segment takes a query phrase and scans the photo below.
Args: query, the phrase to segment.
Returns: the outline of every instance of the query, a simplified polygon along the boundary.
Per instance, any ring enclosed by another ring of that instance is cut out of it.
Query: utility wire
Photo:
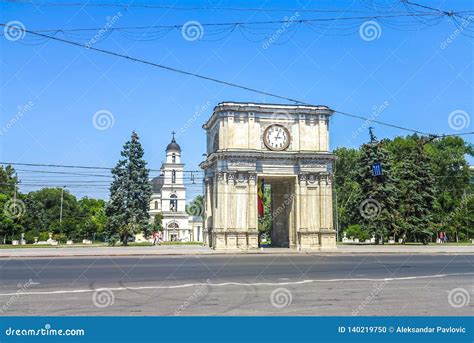
[[[171,67],[156,63],[136,58],[126,55],[107,50],[96,48],[91,46],[89,47],[80,43],[60,38],[47,35],[5,24],[0,23],[0,26],[17,29],[34,35],[62,42],[68,44],[114,56],[130,60],[134,62],[138,62],[174,72],[194,77],[237,88],[260,94],[269,96],[292,102],[299,104],[304,104],[298,100],[293,99],[275,94],[258,90],[250,87],[244,86],[202,75]]]
[[[256,12],[298,12],[321,13],[365,13],[369,11],[357,10],[324,9],[310,8],[261,8],[235,7],[194,6],[186,7],[181,7],[169,5],[152,4],[142,3],[112,3],[72,2],[68,3],[64,2],[42,2],[26,1],[4,0],[0,2],[6,3],[24,5],[31,5],[41,7],[108,7],[141,8],[176,10],[182,11],[211,10],[233,11]]]
[[[85,169],[106,170],[110,171],[114,168],[106,167],[87,166],[79,165],[71,165],[49,164],[42,164],[26,163],[22,163],[2,162],[0,160],[0,165],[14,165],[27,166],[42,167],[63,168]],[[188,169],[188,171],[184,171],[182,172],[189,173],[202,173],[202,171],[198,170],[189,171]],[[161,170],[157,169],[147,169],[150,171],[161,172]]]
[[[47,35],[33,31],[12,26],[6,24],[0,23],[0,26],[7,28],[14,28],[34,35],[87,49],[93,50],[99,52],[121,58],[149,65],[170,71],[225,85],[232,87],[241,89],[255,93],[265,95],[294,103],[298,105],[314,106],[310,104],[299,100],[284,96],[259,90],[257,89],[241,85],[194,73],[179,69],[148,61],[126,55],[107,50],[96,48],[91,46],[89,47],[80,43],[60,38]],[[425,133],[421,131],[388,123],[341,111],[335,110],[333,111],[342,115],[360,119],[386,126],[403,130],[420,134],[435,136],[445,136]],[[474,132],[466,132],[468,133],[452,134],[450,136],[463,135],[467,135],[474,134]]]
[[[444,16],[444,14],[434,13],[415,13],[408,14],[375,15],[352,17],[343,17],[325,18],[309,19],[291,20],[291,25],[318,22],[343,21],[350,20],[362,20],[379,19],[390,18],[426,16]],[[206,27],[206,26],[210,27],[229,26],[234,27],[238,26],[255,25],[282,24],[288,23],[288,20],[275,20],[271,21],[263,21],[241,22],[206,23],[200,23],[201,26]],[[107,28],[107,31],[134,30],[135,29],[182,29],[186,24],[176,24],[174,25],[163,25],[141,26],[117,27],[113,27]],[[31,30],[37,33],[58,32],[69,32],[92,31],[96,31],[104,29],[103,27],[97,27],[93,28],[84,28],[62,29],[51,29]]]

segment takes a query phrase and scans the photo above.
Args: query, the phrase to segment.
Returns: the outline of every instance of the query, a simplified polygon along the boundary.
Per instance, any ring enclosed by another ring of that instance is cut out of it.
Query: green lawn
[[[78,243],[79,244],[68,245],[64,244],[56,245],[43,244],[39,245],[31,244],[22,245],[0,244],[0,249],[14,249],[21,248],[19,249],[34,248],[66,248],[89,247],[108,247],[107,243],[96,243],[87,245]],[[201,242],[162,242],[162,245],[198,245],[202,246],[205,245]],[[151,246],[151,244],[147,242],[139,243],[131,242],[127,245],[131,247],[142,246]],[[112,247],[123,247],[120,243]]]
[[[27,248],[66,248],[87,247],[103,247],[107,245],[104,243],[85,244],[78,244],[80,243],[72,245],[62,244],[58,245],[42,244],[30,244],[22,245],[0,244],[0,249],[8,249]]]

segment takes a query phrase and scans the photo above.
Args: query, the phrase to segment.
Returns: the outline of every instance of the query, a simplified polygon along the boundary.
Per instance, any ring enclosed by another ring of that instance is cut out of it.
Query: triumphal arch
[[[207,134],[207,149],[206,160],[199,165],[205,171],[205,216],[204,230],[206,243],[214,249],[247,249],[258,248],[261,243],[259,232],[260,198],[259,191],[265,189],[270,190],[271,206],[264,214],[271,219],[271,246],[305,249],[336,248],[336,233],[333,226],[332,175],[334,157],[329,151],[329,118],[334,112],[326,106],[314,106],[224,102],[215,107],[212,115],[203,126]]]

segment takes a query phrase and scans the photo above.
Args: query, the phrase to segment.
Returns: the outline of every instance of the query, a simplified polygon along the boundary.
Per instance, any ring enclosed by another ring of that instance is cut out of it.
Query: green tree
[[[350,225],[345,231],[346,234],[348,238],[357,238],[361,241],[365,241],[366,239],[370,238],[368,231],[359,225],[357,224],[353,224],[355,225]]]
[[[157,232],[158,231],[163,231],[162,221],[163,219],[163,215],[162,213],[158,213],[154,216],[153,223],[153,231]]]
[[[427,146],[427,152],[430,156],[432,161],[432,166],[436,179],[436,195],[434,216],[434,220],[439,230],[448,232],[448,236],[453,238],[457,241],[459,240],[460,232],[465,232],[465,217],[461,217],[459,214],[463,207],[463,199],[472,189],[470,184],[472,175],[467,161],[466,156],[474,156],[474,150],[473,145],[464,141],[462,137],[454,136],[447,136],[432,143]]]
[[[371,137],[371,142],[363,145],[361,149],[357,165],[357,180],[361,191],[358,199],[359,221],[372,234],[376,236],[376,242],[379,243],[379,237],[383,241],[384,237],[397,231],[398,227],[396,220],[397,216],[397,201],[398,197],[397,180],[392,171],[392,162],[388,152],[384,147],[385,141],[378,142],[370,129]],[[373,166],[378,162],[382,167],[382,175],[376,176],[373,175]]]
[[[118,161],[116,167],[112,170],[113,180],[110,189],[110,199],[106,207],[107,220],[106,229],[109,238],[120,237],[124,245],[128,245],[128,239],[130,235],[145,231],[148,224],[149,216],[148,210],[152,191],[152,187],[149,181],[149,171],[146,167],[146,162],[143,158],[144,152],[137,134],[133,132],[130,140],[125,143],[121,153],[122,159]]]
[[[105,215],[105,201],[100,199],[96,199],[85,197],[78,201],[79,211],[79,219],[77,227],[78,229],[76,236],[83,239],[93,239],[102,238],[103,233],[107,218]]]
[[[265,235],[269,241],[271,238],[272,223],[273,217],[272,211],[271,196],[271,185],[264,185],[263,192],[263,198],[264,216],[258,218],[258,230],[260,235]]]
[[[22,226],[18,222],[18,218],[23,212],[13,211],[8,209],[13,209],[13,205],[12,199],[9,195],[0,193],[0,231],[1,243],[9,243],[13,240],[18,240],[22,231]]]
[[[27,208],[23,226],[28,230],[36,229],[42,232],[51,232],[56,235],[63,234],[68,238],[72,238],[77,229],[78,220],[80,216],[79,209],[76,197],[67,190],[60,188],[44,188],[40,190],[28,193],[26,197],[25,204]],[[60,223],[61,203],[61,197],[63,198],[62,205],[62,220]]]
[[[414,135],[412,139],[415,143],[403,158],[399,171],[400,193],[400,206],[399,210],[401,218],[403,235],[404,237],[411,235],[415,241],[421,240],[425,245],[433,233],[431,229],[432,225],[432,214],[434,205],[435,193],[435,178],[432,169],[431,161],[425,150],[425,144],[429,141],[428,138],[420,138]]]
[[[8,195],[13,198],[14,193],[18,191],[18,178],[14,169],[11,165],[6,165],[8,166],[0,166],[0,193]]]
[[[336,196],[334,199],[335,202],[337,197],[337,218],[340,232],[342,232],[350,225],[351,225],[358,214],[358,209],[355,205],[356,200],[360,198],[360,188],[357,182],[357,171],[354,167],[358,161],[360,153],[357,149],[341,147],[335,150],[334,153],[336,155],[335,168],[335,188]]]
[[[198,195],[187,205],[186,206],[186,213],[192,216],[198,216],[202,218],[204,218],[204,199],[202,195]]]

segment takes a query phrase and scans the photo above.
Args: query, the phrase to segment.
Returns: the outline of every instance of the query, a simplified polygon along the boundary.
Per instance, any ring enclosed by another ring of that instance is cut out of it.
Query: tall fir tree
[[[407,155],[403,158],[399,172],[400,184],[400,214],[404,239],[409,235],[415,241],[422,241],[425,245],[432,234],[431,230],[433,218],[432,214],[434,206],[435,196],[435,178],[431,166],[431,160],[425,150],[425,145],[431,140],[423,137],[419,138],[416,134],[413,138],[414,143]]]
[[[370,234],[375,235],[376,242],[383,242],[385,237],[389,234],[394,235],[400,227],[397,224],[397,205],[398,195],[397,180],[392,170],[392,163],[388,152],[384,147],[384,142],[378,142],[371,128],[369,130],[371,142],[363,145],[361,148],[357,166],[357,174],[356,178],[360,188],[360,193],[356,203],[358,203],[356,215],[364,227],[368,230]],[[374,175],[373,166],[380,163],[381,169],[381,175]]]
[[[121,239],[124,245],[128,245],[128,238],[133,234],[143,232],[148,224],[149,216],[148,212],[150,200],[152,193],[152,187],[149,181],[149,171],[146,166],[146,162],[143,158],[144,152],[136,132],[132,132],[131,139],[125,143],[121,155],[123,157],[112,171],[114,179],[110,188],[110,200],[106,207],[106,213],[108,218],[106,230],[108,238],[114,241]]]

